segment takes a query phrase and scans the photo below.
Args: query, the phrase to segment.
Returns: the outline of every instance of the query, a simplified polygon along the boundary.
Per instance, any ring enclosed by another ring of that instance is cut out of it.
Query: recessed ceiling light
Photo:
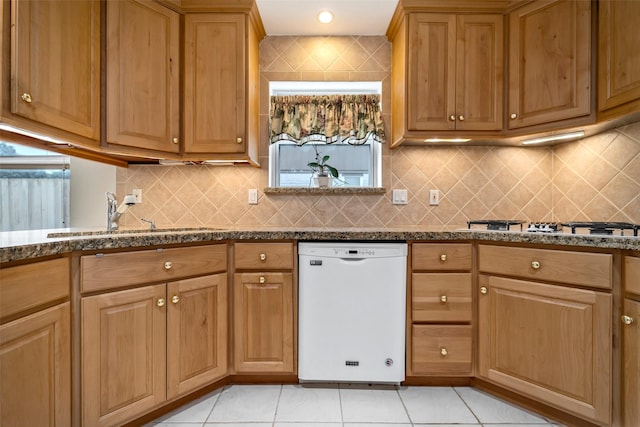
[[[324,24],[332,23],[334,16],[332,12],[328,10],[324,10],[324,11],[319,12],[317,16],[318,21]]]

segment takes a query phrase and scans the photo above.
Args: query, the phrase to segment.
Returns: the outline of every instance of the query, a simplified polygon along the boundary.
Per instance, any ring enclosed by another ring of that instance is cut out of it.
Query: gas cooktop
[[[526,221],[518,220],[471,220],[467,222],[468,229],[472,229],[473,225],[485,226],[485,230],[504,231],[523,231],[541,233],[565,233],[564,227],[569,228],[572,234],[583,234],[580,230],[588,229],[588,234],[597,235],[618,235],[622,236],[629,235],[638,236],[638,230],[640,230],[640,225],[622,222],[585,222],[581,221],[561,222],[530,222],[525,230],[523,230],[523,225]]]

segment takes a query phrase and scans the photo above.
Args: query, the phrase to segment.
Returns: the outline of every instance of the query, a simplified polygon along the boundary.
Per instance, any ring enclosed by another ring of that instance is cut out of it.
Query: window
[[[380,143],[371,139],[360,145],[354,145],[344,142],[337,142],[330,144],[314,141],[299,146],[293,141],[283,140],[270,144],[269,159],[269,187],[315,187],[313,178],[314,174],[312,168],[308,164],[329,155],[326,163],[338,170],[340,176],[331,179],[331,187],[381,187],[381,151]],[[381,82],[270,82],[270,96],[320,95],[381,94]]]
[[[9,143],[0,142],[0,193],[2,197],[2,202],[0,210],[0,231],[11,231],[37,229],[60,228],[68,227],[70,214],[69,202],[70,194],[70,180],[69,157],[46,151]]]

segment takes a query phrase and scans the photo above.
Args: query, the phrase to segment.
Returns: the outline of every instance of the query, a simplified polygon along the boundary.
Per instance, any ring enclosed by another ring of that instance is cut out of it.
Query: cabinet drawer
[[[630,292],[640,295],[640,257],[625,256],[624,275],[625,291]]]
[[[196,276],[225,271],[227,264],[227,248],[225,244],[216,245],[163,249],[93,255],[81,257],[81,291],[86,292],[123,287],[133,285],[165,281],[170,281],[189,276]]]
[[[412,273],[412,321],[417,322],[424,322],[471,321],[472,287],[470,273]]]
[[[589,253],[555,250],[521,248],[479,245],[479,268],[481,272],[493,273],[518,277],[571,284],[608,289],[612,288],[612,255],[608,254]]]
[[[417,243],[412,245],[412,270],[471,270],[472,253],[471,244],[437,244]]]
[[[70,290],[70,270],[68,258],[60,258],[51,260],[0,269],[0,311],[2,320],[18,313],[37,307],[44,306],[50,303],[68,298]]]
[[[467,376],[472,374],[472,328],[468,325],[412,325],[412,369],[414,375],[460,376]]]
[[[293,247],[291,243],[235,243],[235,269],[259,270],[282,269],[293,269]]]

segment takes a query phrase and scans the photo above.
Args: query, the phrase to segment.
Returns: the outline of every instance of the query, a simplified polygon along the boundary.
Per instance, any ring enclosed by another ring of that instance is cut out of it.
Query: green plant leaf
[[[314,168],[318,168],[321,166],[316,162],[311,162],[307,164],[309,167]]]
[[[329,170],[332,176],[336,178],[338,178],[339,174],[338,170],[335,168],[331,166],[327,165],[325,165]]]
[[[323,164],[327,162],[330,157],[329,155],[325,155],[322,160],[322,162]]]

